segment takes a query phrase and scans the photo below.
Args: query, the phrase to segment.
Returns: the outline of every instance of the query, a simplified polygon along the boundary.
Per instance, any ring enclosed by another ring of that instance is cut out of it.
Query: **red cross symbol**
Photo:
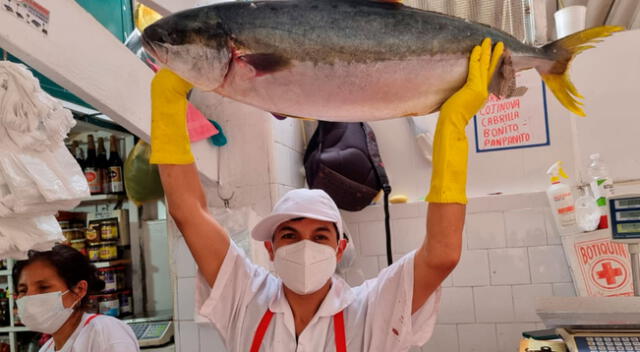
[[[622,270],[621,268],[613,268],[611,262],[604,262],[606,263],[602,263],[602,270],[596,272],[598,276],[599,279],[606,279],[607,285],[612,285],[616,283],[616,277],[619,276],[623,275]]]

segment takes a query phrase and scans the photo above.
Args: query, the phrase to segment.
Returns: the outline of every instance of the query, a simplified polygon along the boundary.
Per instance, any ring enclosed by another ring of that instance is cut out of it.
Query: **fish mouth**
[[[168,48],[161,44],[152,42],[143,36],[142,39],[142,44],[144,48],[150,55],[156,59],[161,63],[166,65],[168,60]]]

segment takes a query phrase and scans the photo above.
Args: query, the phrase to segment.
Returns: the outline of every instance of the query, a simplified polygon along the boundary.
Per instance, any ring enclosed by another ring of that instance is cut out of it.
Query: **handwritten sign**
[[[527,91],[523,96],[506,99],[500,99],[491,95],[488,101],[474,118],[474,122],[477,152],[485,152],[509,149],[535,147],[549,145],[549,134],[545,86],[535,70],[529,70],[516,74],[517,87],[526,87]]]

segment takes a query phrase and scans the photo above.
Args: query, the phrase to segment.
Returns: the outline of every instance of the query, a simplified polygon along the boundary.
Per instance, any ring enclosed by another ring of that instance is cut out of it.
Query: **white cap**
[[[298,218],[309,218],[319,220],[332,222],[336,224],[338,231],[339,238],[342,238],[343,230],[341,215],[337,206],[330,196],[322,190],[314,189],[297,189],[288,192],[282,197],[274,207],[271,214],[260,221],[253,229],[251,233],[253,238],[258,241],[271,241],[277,227],[281,224],[287,221]]]

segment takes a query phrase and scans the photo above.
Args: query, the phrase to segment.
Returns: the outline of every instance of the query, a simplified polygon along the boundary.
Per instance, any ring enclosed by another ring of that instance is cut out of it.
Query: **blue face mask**
[[[18,314],[23,324],[30,330],[48,334],[52,334],[59,330],[62,325],[66,322],[73,312],[78,300],[70,308],[65,308],[61,297],[70,291],[68,290],[64,292],[55,292],[26,296],[19,299],[16,302],[18,309]]]

